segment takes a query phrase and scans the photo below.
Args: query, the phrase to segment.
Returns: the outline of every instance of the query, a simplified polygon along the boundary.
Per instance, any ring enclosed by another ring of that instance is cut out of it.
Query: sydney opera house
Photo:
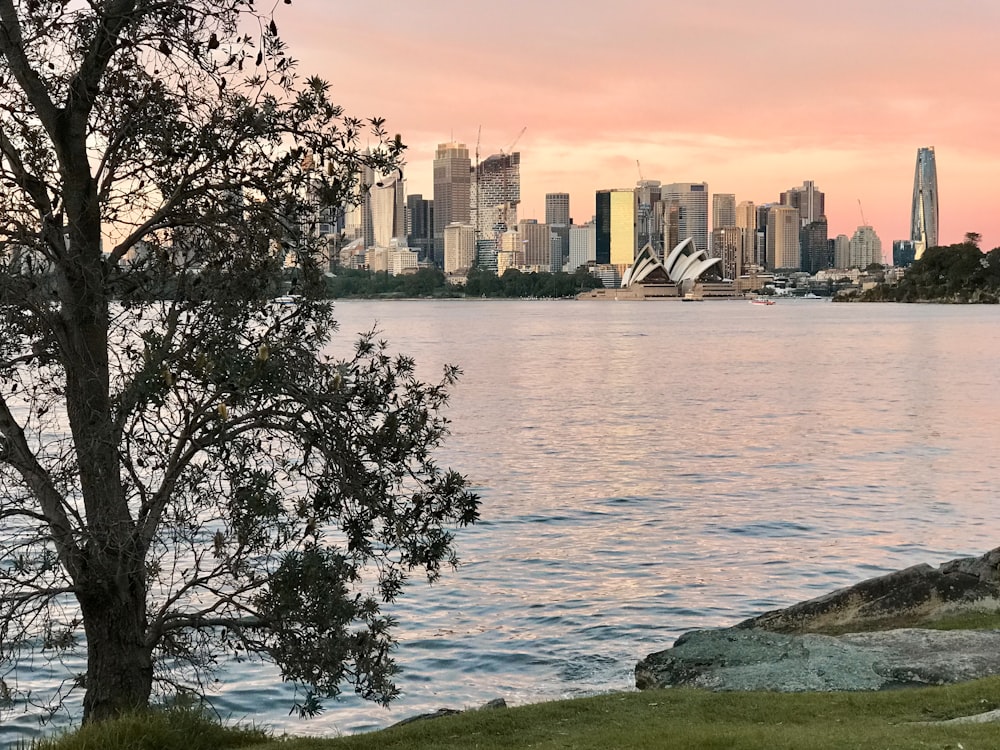
[[[581,296],[589,298],[624,299],[675,298],[694,292],[700,296],[733,296],[734,290],[732,282],[723,282],[719,276],[717,266],[723,261],[719,257],[708,257],[707,251],[696,249],[694,238],[689,237],[675,246],[662,263],[658,258],[651,244],[646,244],[636,256],[634,262],[623,274],[620,289],[596,289]]]

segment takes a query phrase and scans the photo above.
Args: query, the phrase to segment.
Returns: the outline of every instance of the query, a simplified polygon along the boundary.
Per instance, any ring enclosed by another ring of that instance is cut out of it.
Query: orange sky
[[[279,6],[278,25],[305,75],[315,73],[332,82],[333,98],[354,116],[385,116],[389,133],[400,132],[407,146],[407,192],[432,196],[431,164],[435,144],[455,138],[474,149],[480,125],[482,156],[507,148],[525,126],[516,149],[521,152],[522,218],[544,219],[544,193],[570,192],[572,217],[581,222],[592,218],[596,189],[633,186],[640,175],[665,182],[708,182],[710,192],[735,193],[738,201],[776,202],[779,192],[811,178],[825,194],[831,235],[852,233],[861,222],[858,200],[890,253],[892,239],[908,238],[911,191],[917,147],[936,147],[943,245],[960,241],[968,230],[982,233],[984,249],[1000,246],[1000,189],[1000,63],[995,56],[1000,34],[1000,3],[996,0],[840,0],[836,3],[719,0],[681,3],[639,0],[442,1],[391,0],[369,3],[293,0],[292,6]]]

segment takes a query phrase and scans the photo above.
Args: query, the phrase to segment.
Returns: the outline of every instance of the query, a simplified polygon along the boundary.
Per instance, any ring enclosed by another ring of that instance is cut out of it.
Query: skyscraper
[[[444,229],[453,223],[468,224],[470,220],[470,202],[471,162],[468,149],[463,143],[452,142],[438,145],[433,164],[434,208],[434,262],[441,266],[444,259]]]
[[[682,241],[688,237],[693,237],[696,249],[705,251],[709,250],[708,205],[708,184],[704,183],[674,183],[662,186],[660,199],[667,204],[676,204],[678,208],[678,241]]]
[[[518,223],[517,208],[520,202],[520,152],[492,155],[474,167],[474,179],[470,186],[470,210],[471,222],[476,229],[477,239],[495,239]]]
[[[549,225],[571,225],[570,210],[570,197],[569,193],[547,193],[545,196],[545,223]]]
[[[741,261],[741,268],[745,270],[752,265],[759,265],[756,252],[757,234],[757,212],[754,203],[750,201],[742,201],[736,208],[736,226],[741,229],[743,236],[742,242],[743,254]]]
[[[712,197],[712,228],[715,229],[737,226],[736,219],[736,202],[734,194],[714,194]]]
[[[599,190],[596,195],[596,260],[598,264],[611,264],[626,267],[632,264],[635,258],[637,238],[636,204],[633,190],[629,189]]]
[[[814,182],[806,180],[800,187],[791,188],[780,194],[780,203],[798,209],[802,227],[818,220],[825,215],[825,194],[816,188]]]
[[[938,190],[935,152],[934,147],[918,147],[913,190],[911,218],[911,240],[917,243],[915,256],[918,260],[927,248],[937,246],[939,242]]]
[[[407,232],[407,241],[410,248],[418,251],[421,260],[426,260],[433,257],[433,200],[425,200],[421,194],[411,194],[406,198],[407,216],[406,220]]]
[[[401,239],[405,237],[405,219],[404,186],[402,171],[398,169],[386,176],[379,176],[369,190],[367,201],[370,218],[372,239],[369,245],[380,247],[389,247],[392,239]]]
[[[800,222],[797,208],[786,205],[772,205],[768,211],[767,218],[767,236],[766,240],[767,256],[767,269],[772,270],[799,270],[801,261],[800,248]]]

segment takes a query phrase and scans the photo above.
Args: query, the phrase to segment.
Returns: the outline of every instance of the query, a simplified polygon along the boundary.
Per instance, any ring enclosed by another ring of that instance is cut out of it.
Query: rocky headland
[[[1000,547],[978,557],[956,559],[938,567],[919,565],[868,580],[786,608],[768,612],[728,628],[694,631],[682,635],[671,648],[647,656],[635,668],[636,685],[639,689],[685,686],[716,690],[837,691],[879,690],[906,686],[947,684],[1000,674],[1000,630],[984,629],[943,630],[933,627],[943,620],[973,613],[1000,613]]]

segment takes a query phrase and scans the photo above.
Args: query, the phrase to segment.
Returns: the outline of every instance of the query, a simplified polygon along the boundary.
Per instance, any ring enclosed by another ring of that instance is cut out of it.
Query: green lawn
[[[83,731],[36,746],[41,750],[205,750],[228,747],[247,747],[259,750],[416,750],[550,748],[651,748],[798,750],[828,750],[894,748],[986,749],[1000,747],[1000,724],[937,726],[922,723],[978,713],[1000,707],[1000,677],[953,686],[868,693],[717,693],[687,689],[623,693],[489,711],[477,711],[354,736],[326,739],[282,737],[264,740],[259,733],[211,730],[145,733],[140,740],[112,726],[93,728],[95,734],[86,739]]]

